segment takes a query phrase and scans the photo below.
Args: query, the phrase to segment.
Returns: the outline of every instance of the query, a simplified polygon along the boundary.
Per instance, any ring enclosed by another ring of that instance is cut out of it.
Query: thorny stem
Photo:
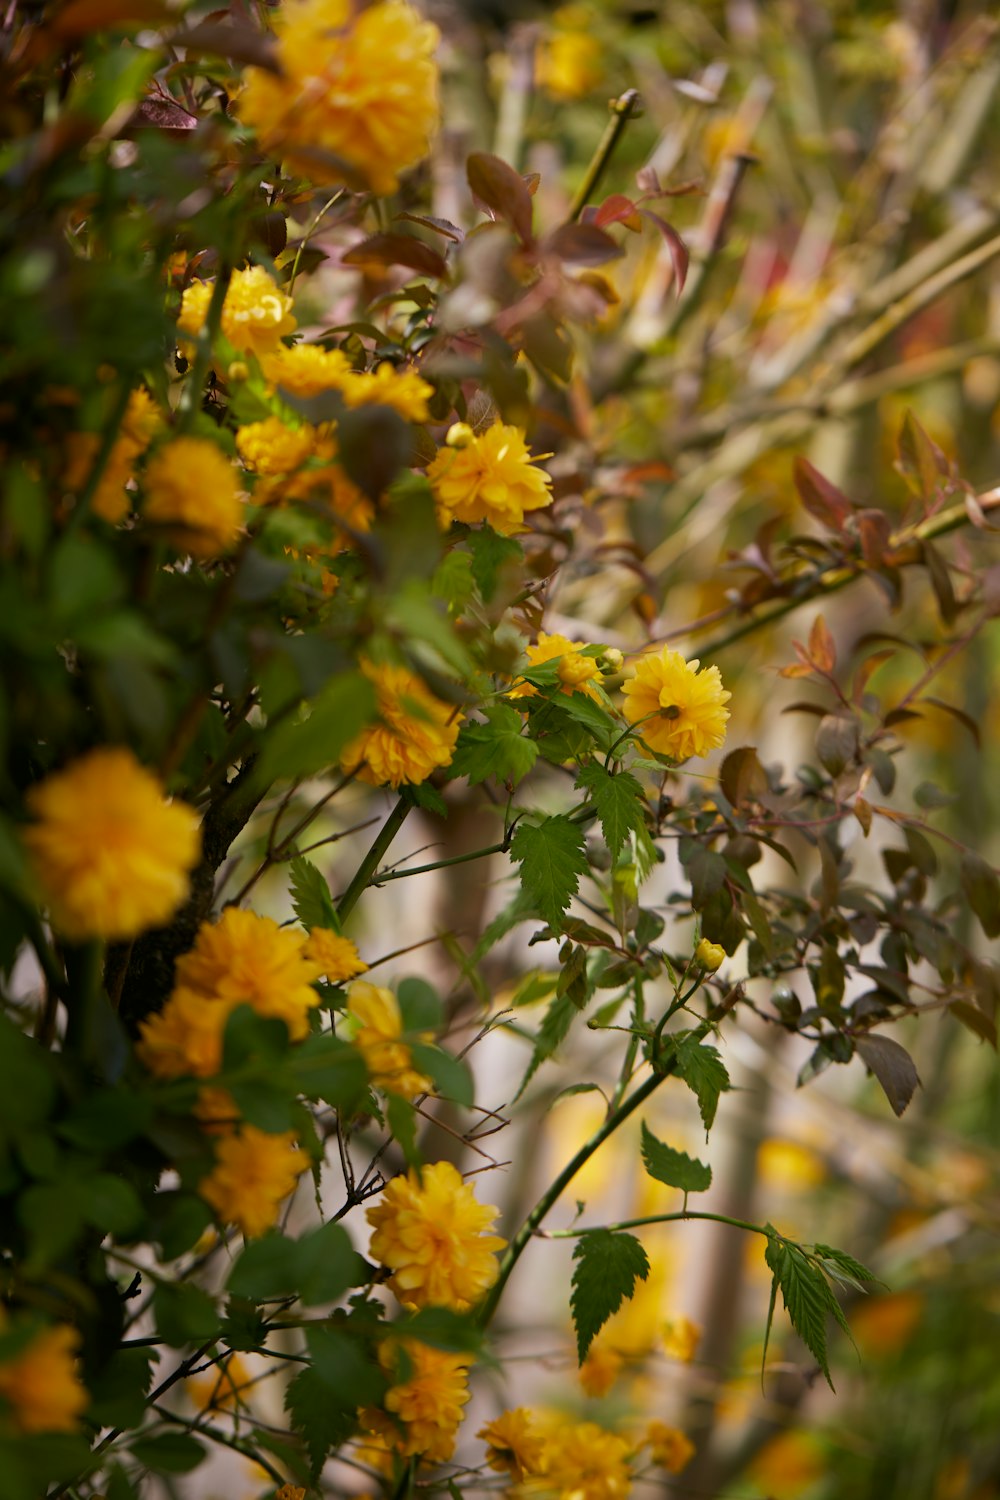
[[[640,103],[638,90],[628,89],[610,105],[611,117],[570,207],[567,222],[575,222],[597,187],[609,164],[612,156],[628,122],[635,114]]]

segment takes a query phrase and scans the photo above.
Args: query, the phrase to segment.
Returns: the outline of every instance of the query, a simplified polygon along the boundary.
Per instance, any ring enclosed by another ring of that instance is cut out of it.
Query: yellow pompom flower
[[[475,1434],[487,1444],[486,1464],[495,1471],[508,1474],[518,1484],[539,1473],[543,1448],[542,1440],[535,1430],[533,1415],[523,1407],[506,1411]]]
[[[132,506],[132,499],[126,488],[135,475],[135,464],[162,425],[162,417],[152,397],[143,387],[131,393],[121,425],[91,499],[91,508],[96,515],[110,524],[117,524],[127,516]],[[78,493],[84,489],[89,479],[101,445],[101,436],[93,432],[75,432],[67,437],[67,455],[62,480],[67,489]]]
[[[262,356],[260,362],[263,373],[272,388],[280,388],[297,397],[309,399],[331,389],[342,390],[354,372],[349,359],[339,350],[328,350],[316,345],[300,343],[292,346],[282,345],[272,352]]]
[[[308,425],[295,428],[289,426],[278,417],[273,416],[241,427],[236,432],[236,448],[243,462],[251,469],[264,476],[287,474],[299,468],[314,452],[317,435],[315,429]]]
[[[175,976],[178,989],[185,988],[202,993],[214,1006],[223,1001],[231,1009],[242,1003],[250,1005],[259,1015],[283,1019],[293,1040],[303,1039],[309,1031],[309,1011],[320,1002],[313,984],[323,974],[319,964],[305,954],[306,934],[278,926],[274,920],[232,906],[227,907],[216,923],[202,923],[193,948],[176,961]]]
[[[195,811],[184,803],[167,801],[161,784],[125,747],[103,747],[92,751],[28,790],[25,800],[36,821],[23,829],[22,836],[56,931],[73,942],[90,939],[127,940],[167,922],[189,894],[189,874],[200,858],[200,825]]]
[[[701,669],[698,660],[688,662],[677,652],[665,647],[661,651],[649,653],[638,660],[633,678],[623,684],[622,691],[626,698],[624,712],[629,723],[637,726],[641,740],[655,752],[681,762],[693,756],[703,756],[724,743],[729,712],[725,705],[733,695],[723,688],[718,666]]]
[[[682,1431],[657,1420],[649,1423],[643,1445],[649,1448],[651,1460],[654,1464],[670,1473],[680,1473],[690,1460],[695,1451],[695,1447]]]
[[[348,989],[347,1016],[358,1026],[353,1039],[364,1060],[372,1085],[380,1090],[410,1099],[433,1090],[432,1081],[413,1068],[410,1049],[401,1039],[403,1031],[402,1019],[397,1000],[390,990],[372,985],[366,981],[355,981]]]
[[[496,531],[508,536],[523,529],[525,513],[549,505],[552,499],[550,476],[533,462],[522,431],[516,427],[497,422],[479,434],[468,431],[461,446],[446,446],[440,450],[428,468],[427,476],[435,494],[439,523],[446,528],[454,521],[472,524],[487,522]]]
[[[238,488],[236,472],[231,462],[216,444],[204,438],[178,437],[160,447],[147,464],[144,477],[145,500],[142,511],[146,521],[166,527],[169,540],[180,549],[199,559],[212,559],[232,549],[241,533],[245,507]]]
[[[282,291],[263,267],[254,266],[233,273],[225,295],[220,325],[221,333],[238,353],[255,355],[259,359],[279,348],[281,339],[296,330],[297,322],[292,312],[292,298]],[[193,337],[200,333],[206,322],[215,284],[195,280],[184,292],[177,327],[181,333]]]
[[[587,684],[596,679],[600,680],[602,674],[595,660],[582,654],[577,648],[577,644],[560,634],[541,631],[536,644],[527,646],[525,653],[531,666],[536,666],[551,660],[559,660],[557,674],[561,684],[560,693],[571,694],[576,691],[581,691],[593,698],[597,697]],[[521,677],[506,695],[511,698],[536,696],[538,689]]]
[[[701,1336],[701,1329],[687,1317],[681,1316],[665,1323],[663,1329],[663,1342],[665,1351],[668,1356],[684,1363],[690,1363],[694,1358]]]
[[[578,1371],[579,1382],[586,1395],[595,1398],[604,1396],[612,1387],[620,1374],[624,1361],[622,1355],[609,1344],[600,1340],[595,1340],[591,1345],[586,1358]]]
[[[541,1465],[545,1493],[559,1496],[561,1500],[625,1500],[632,1490],[628,1464],[631,1447],[625,1439],[591,1422],[560,1423],[545,1436]]]
[[[359,956],[357,948],[351,940],[328,929],[316,927],[309,934],[304,951],[308,960],[316,964],[325,978],[333,984],[339,984],[367,971],[368,966]]]
[[[389,0],[359,9],[346,0],[288,0],[274,19],[280,73],[251,68],[235,109],[243,123],[256,129],[262,149],[289,162],[295,170],[315,182],[334,182],[360,177],[377,195],[394,192],[399,174],[425,158],[438,122],[437,67],[433,60],[439,33],[404,0]]]
[[[556,99],[571,100],[583,97],[599,84],[603,75],[603,46],[590,28],[594,19],[585,6],[571,5],[558,9],[553,17],[557,28],[540,44],[536,65],[536,78],[539,85]]]
[[[211,1173],[198,1183],[198,1193],[215,1211],[220,1223],[236,1225],[247,1237],[259,1237],[277,1222],[282,1204],[296,1186],[299,1175],[308,1168],[308,1159],[298,1147],[294,1133],[268,1134],[244,1123],[238,1131],[220,1136],[215,1145],[216,1163]]]
[[[413,422],[426,422],[429,417],[428,402],[435,392],[433,387],[413,369],[397,370],[390,362],[383,362],[373,372],[349,373],[342,385],[345,403],[350,409],[369,404],[377,404],[390,407],[406,420]]]
[[[185,1076],[203,1078],[213,1077],[221,1071],[224,1033],[228,1017],[239,1002],[236,998],[219,999],[182,985],[176,985],[161,1011],[146,1018],[141,1024],[136,1050],[139,1060],[156,1077],[170,1079]]]
[[[426,780],[435,769],[448,765],[453,757],[461,715],[454,707],[436,698],[416,673],[403,666],[362,660],[361,670],[375,684],[380,722],[365,730],[346,747],[341,756],[341,767],[373,785],[391,785],[395,790],[402,784],[418,784]]]
[[[8,1404],[10,1424],[20,1433],[76,1432],[81,1428],[80,1417],[89,1404],[89,1394],[79,1379],[77,1354],[81,1341],[78,1331],[67,1324],[57,1324],[39,1331],[13,1356],[0,1362],[0,1397]],[[8,1328],[6,1316],[0,1310],[0,1331],[6,1332]]]
[[[470,1398],[467,1377],[469,1357],[435,1349],[412,1340],[387,1341],[379,1348],[380,1363],[390,1376],[399,1370],[399,1349],[405,1354],[409,1369],[405,1378],[390,1386],[384,1400],[385,1409],[395,1417],[401,1428],[394,1433],[384,1430],[393,1447],[404,1456],[421,1456],[430,1463],[442,1463],[451,1458],[464,1407]]]
[[[381,1202],[366,1211],[373,1230],[369,1254],[392,1272],[388,1283],[401,1302],[410,1307],[443,1306],[462,1312],[477,1303],[495,1281],[499,1270],[495,1254],[506,1246],[506,1240],[489,1232],[498,1211],[494,1206],[478,1204],[474,1192],[451,1163],[440,1162],[393,1179],[385,1189]]]
[[[718,970],[726,959],[726,951],[722,946],[702,937],[696,948],[694,958],[696,963],[707,971],[714,972]]]

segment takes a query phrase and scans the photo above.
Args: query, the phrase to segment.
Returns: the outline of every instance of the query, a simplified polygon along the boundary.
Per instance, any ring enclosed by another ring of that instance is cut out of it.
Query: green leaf
[[[241,1004],[228,1016],[223,1041],[223,1074],[238,1073],[257,1065],[268,1070],[279,1067],[289,1047],[288,1027],[280,1018],[260,1016],[250,1005]]]
[[[284,1070],[293,1089],[313,1100],[322,1100],[346,1115],[352,1115],[367,1087],[367,1071],[358,1050],[340,1038],[327,1033],[314,1033],[292,1049]]]
[[[187,1433],[165,1433],[157,1436],[136,1438],[132,1443],[130,1450],[133,1457],[148,1470],[157,1473],[181,1474],[190,1472],[199,1466],[206,1456],[205,1446]]]
[[[517,711],[501,703],[483,710],[488,723],[469,722],[463,725],[449,771],[451,777],[464,776],[472,786],[492,777],[502,784],[516,784],[531,770],[539,754],[538,745],[524,734],[525,721]]]
[[[386,1118],[393,1138],[402,1151],[408,1165],[415,1166],[421,1165],[421,1157],[416,1144],[416,1130],[417,1114],[411,1102],[398,1095],[390,1094],[386,1102]]]
[[[313,1368],[304,1368],[290,1383],[285,1394],[285,1409],[289,1414],[293,1428],[302,1436],[310,1455],[313,1479],[317,1479],[329,1453],[337,1448],[355,1432],[357,1423],[356,1407],[339,1406],[332,1398],[330,1387]]]
[[[411,1043],[411,1050],[414,1066],[423,1074],[431,1078],[438,1096],[465,1107],[472,1107],[474,1103],[474,1086],[472,1076],[466,1064],[441,1048],[424,1043]]]
[[[312,1306],[337,1300],[350,1288],[367,1280],[366,1265],[354,1250],[347,1232],[340,1224],[330,1222],[293,1240],[275,1231],[247,1244],[233,1266],[226,1284],[231,1295],[262,1301],[297,1294],[303,1305]]]
[[[153,1304],[157,1330],[163,1341],[172,1347],[181,1348],[187,1345],[203,1343],[218,1333],[220,1320],[212,1298],[202,1289],[186,1282],[160,1282],[154,1291]]]
[[[316,927],[327,929],[339,934],[340,926],[327,881],[313,862],[301,855],[295,857],[290,864],[290,894],[293,908],[301,924],[309,931]]]
[[[676,1073],[696,1095],[706,1132],[710,1130],[714,1120],[720,1095],[731,1087],[729,1076],[717,1050],[713,1046],[701,1044],[693,1032],[681,1037],[666,1038],[672,1045]]]
[[[524,553],[519,543],[497,533],[488,526],[484,525],[469,532],[466,542],[471,554],[472,576],[484,601],[488,603],[494,596],[501,573],[509,571],[516,577],[517,565],[523,561]]]
[[[170,1191],[156,1194],[152,1204],[151,1227],[151,1238],[160,1245],[163,1260],[168,1261],[178,1257],[193,1247],[202,1234],[212,1222],[212,1213],[207,1203],[194,1193]]]
[[[284,718],[266,733],[258,767],[258,783],[270,787],[276,780],[289,779],[317,773],[336,763],[345,747],[376,718],[376,701],[374,685],[360,671],[353,671],[333,677],[308,706],[308,713],[294,719]]]
[[[843,1313],[821,1270],[815,1265],[801,1248],[780,1238],[772,1226],[767,1225],[768,1236],[765,1249],[765,1260],[773,1276],[772,1291],[780,1289],[783,1303],[793,1327],[815,1358],[825,1378],[833,1389],[828,1363],[826,1333],[826,1319],[830,1314],[844,1327]]]
[[[411,977],[402,980],[397,986],[396,995],[402,1019],[404,1032],[416,1035],[440,1030],[444,1022],[444,1010],[443,1003],[436,989],[425,980],[415,977]]]
[[[429,1306],[421,1309],[392,1326],[401,1336],[415,1339],[422,1343],[447,1352],[472,1354],[476,1359],[485,1357],[483,1330],[470,1313],[459,1313],[446,1307]]]
[[[643,1121],[641,1151],[647,1173],[656,1180],[668,1186],[681,1189],[684,1193],[705,1191],[711,1186],[712,1174],[711,1167],[667,1145],[652,1134]]]
[[[91,1404],[86,1415],[100,1427],[134,1428],[140,1426],[145,1415],[146,1395],[152,1382],[152,1362],[157,1357],[152,1349],[144,1348],[119,1348],[97,1374],[89,1378]]]
[[[914,1063],[907,1050],[891,1038],[876,1034],[869,1034],[856,1039],[857,1054],[878,1080],[897,1118],[903,1114],[921,1080]]]
[[[817,1242],[813,1247],[813,1252],[827,1275],[859,1291],[864,1291],[863,1283],[872,1283],[884,1285],[868,1268],[844,1251]]]
[[[637,1280],[647,1280],[649,1263],[644,1249],[638,1239],[628,1233],[599,1229],[581,1235],[574,1250],[574,1260],[578,1261],[573,1273],[571,1305],[577,1341],[578,1361],[581,1365],[595,1336],[624,1301],[632,1297]]]
[[[48,1057],[39,1045],[27,1037],[4,1016],[0,1016],[0,1134],[38,1125],[47,1119],[55,1099],[55,1080]]]
[[[547,818],[538,825],[520,824],[511,843],[511,857],[521,865],[522,885],[533,905],[554,930],[558,930],[562,916],[578,889],[580,876],[588,871],[583,831],[564,814]]]
[[[987,938],[993,939],[1000,935],[1000,881],[991,867],[975,854],[967,853],[962,856],[960,867],[960,877],[962,889]]]
[[[552,1055],[565,1038],[575,1017],[580,1013],[580,1006],[568,992],[556,996],[550,1004],[537,1034],[533,1054],[513,1101],[518,1101],[540,1064]]]
[[[347,1331],[349,1322],[342,1327],[330,1328],[310,1327],[307,1333],[307,1344],[314,1369],[338,1403],[350,1411],[360,1406],[379,1404],[386,1390],[386,1377],[372,1356],[371,1347]]]
[[[594,763],[580,769],[576,782],[577,786],[589,792],[597,811],[605,841],[613,858],[617,857],[630,832],[645,831],[644,800],[641,787],[637,779],[627,771],[613,775],[599,764]]]

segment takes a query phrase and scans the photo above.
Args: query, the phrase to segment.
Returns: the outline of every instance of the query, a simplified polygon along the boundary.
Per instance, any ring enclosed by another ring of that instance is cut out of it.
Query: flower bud
[[[720,945],[703,938],[699,943],[695,952],[695,962],[710,973],[718,970],[727,956],[724,948]]]
[[[469,424],[464,422],[455,422],[448,430],[445,440],[447,446],[455,448],[463,448],[469,445],[474,439],[475,435],[473,430]]]

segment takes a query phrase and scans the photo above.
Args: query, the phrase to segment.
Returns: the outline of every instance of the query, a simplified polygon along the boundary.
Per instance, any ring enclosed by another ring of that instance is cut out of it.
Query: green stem
[[[306,228],[297,247],[287,288],[288,296],[293,295],[302,254],[313,234],[328,211],[343,197],[346,190],[340,187],[318,211]]]
[[[608,167],[611,158],[628,122],[634,115],[639,104],[638,90],[629,89],[610,104],[611,117],[570,207],[567,222],[576,222]]]
[[[417,867],[413,867],[402,870],[388,871],[380,875],[374,875],[369,882],[373,887],[378,887],[390,881],[426,873],[501,853],[508,852],[509,840],[476,850]]]
[[[343,922],[353,909],[365,889],[372,883],[382,859],[414,804],[402,793],[376,837],[344,894],[341,898],[337,908],[338,919]]]
[[[654,1072],[608,1115],[604,1123],[580,1149],[541,1197],[509,1244],[500,1264],[497,1281],[478,1310],[477,1321],[485,1327],[492,1318],[507,1282],[517,1262],[545,1217],[574,1177],[599,1148],[674,1070],[675,1063],[668,1058],[658,1070]]]
[[[200,410],[203,389],[213,353],[213,346],[221,325],[223,307],[232,276],[232,266],[227,259],[222,259],[213,288],[204,325],[197,339],[195,357],[179,405],[178,433],[186,430]]]
[[[769,1231],[764,1227],[745,1220],[706,1211],[685,1210],[674,1213],[642,1217],[618,1222],[600,1227],[614,1232],[657,1224],[695,1220],[710,1221],[724,1224],[771,1238]],[[544,1231],[544,1239],[563,1239],[581,1237],[594,1231],[584,1228],[562,1230]]]

